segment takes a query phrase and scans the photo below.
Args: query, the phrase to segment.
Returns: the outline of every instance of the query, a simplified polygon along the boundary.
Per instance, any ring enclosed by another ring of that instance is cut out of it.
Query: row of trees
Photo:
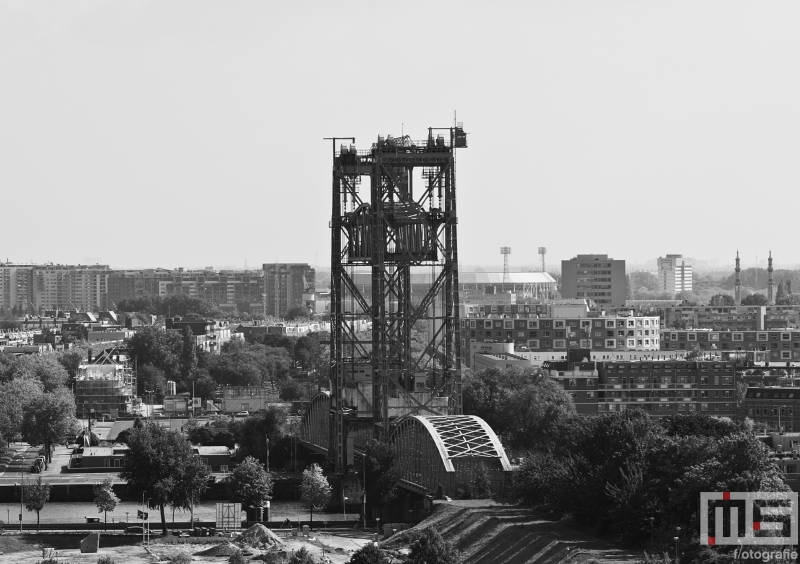
[[[117,310],[125,312],[135,312],[166,317],[176,316],[194,318],[222,318],[223,314],[217,305],[202,299],[183,294],[173,294],[165,296],[151,295],[124,299],[116,304]]]
[[[548,508],[571,515],[577,522],[594,528],[629,545],[646,545],[653,536],[656,546],[668,547],[678,526],[689,537],[681,541],[697,544],[700,493],[706,491],[789,491],[781,473],[770,459],[767,447],[752,434],[745,424],[700,414],[676,415],[658,421],[637,410],[614,414],[569,417],[560,420],[551,438],[544,437],[515,478],[516,493],[530,507]]]
[[[166,381],[175,380],[179,392],[191,391],[193,387],[197,397],[211,398],[217,386],[261,386],[271,383],[283,390],[287,389],[286,400],[299,399],[303,393],[292,381],[289,375],[293,368],[302,367],[327,379],[328,351],[321,343],[325,336],[315,333],[298,338],[275,335],[265,335],[249,342],[231,340],[223,346],[220,354],[208,354],[196,346],[195,340],[188,327],[182,332],[161,330],[154,327],[146,327],[125,341],[137,366],[139,394],[151,389],[157,396],[163,396],[166,391]]]

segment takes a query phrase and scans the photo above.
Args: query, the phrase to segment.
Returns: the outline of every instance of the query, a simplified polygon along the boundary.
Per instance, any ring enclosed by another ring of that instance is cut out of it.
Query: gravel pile
[[[254,548],[263,547],[271,547],[283,544],[283,541],[268,528],[261,524],[255,524],[246,530],[233,541],[241,546],[255,547]]]

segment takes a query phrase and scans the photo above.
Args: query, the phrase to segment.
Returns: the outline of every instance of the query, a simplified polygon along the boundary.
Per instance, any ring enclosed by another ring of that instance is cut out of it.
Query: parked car
[[[247,411],[241,411],[237,413],[236,412],[235,416],[240,417],[246,417],[250,415],[251,414]]]
[[[43,470],[45,465],[44,461],[44,457],[40,456],[35,460],[31,468],[31,472],[34,473],[39,473]]]

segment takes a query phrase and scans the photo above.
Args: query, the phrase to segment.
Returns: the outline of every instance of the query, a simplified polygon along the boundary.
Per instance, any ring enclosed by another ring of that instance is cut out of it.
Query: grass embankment
[[[515,504],[507,504],[486,500],[439,502],[433,514],[414,528],[401,532],[381,545],[386,548],[398,549],[408,547],[420,530],[432,526],[462,554],[465,564],[492,564],[496,563],[523,564],[587,563],[591,561],[606,563],[631,563],[642,559],[642,554],[621,549],[607,542],[543,516],[534,514],[530,510]]]

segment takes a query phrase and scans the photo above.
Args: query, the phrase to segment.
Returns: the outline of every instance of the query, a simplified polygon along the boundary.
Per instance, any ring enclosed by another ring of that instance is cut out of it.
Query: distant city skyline
[[[428,127],[449,127],[457,118],[468,133],[468,149],[458,150],[459,254],[461,264],[500,264],[499,247],[512,246],[511,264],[538,264],[537,246],[546,246],[552,264],[580,253],[607,254],[637,265],[671,252],[728,265],[738,248],[746,266],[773,250],[777,266],[800,263],[800,252],[782,232],[780,203],[799,185],[800,74],[786,71],[800,66],[799,4],[724,2],[510,2],[498,7],[475,1],[424,4],[424,19],[413,3],[387,17],[386,6],[366,3],[351,11],[326,2],[284,3],[111,2],[96,0],[59,2],[0,2],[0,72],[4,102],[0,107],[0,185],[3,195],[3,253],[13,261],[79,263],[91,256],[120,268],[286,262],[327,263],[330,252],[331,144],[323,137],[355,135],[357,148],[364,151],[380,135],[425,137]],[[376,96],[373,80],[363,73],[349,77],[347,60],[386,77],[385,59],[393,53],[405,55],[403,83],[383,82]],[[440,64],[430,64],[436,53],[447,53]]]

